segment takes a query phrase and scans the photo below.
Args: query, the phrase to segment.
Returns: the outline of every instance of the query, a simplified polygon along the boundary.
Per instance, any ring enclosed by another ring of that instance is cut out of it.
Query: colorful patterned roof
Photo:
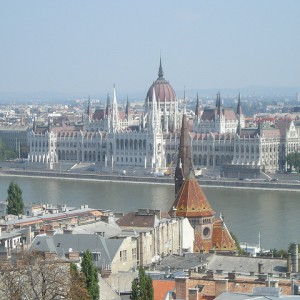
[[[178,217],[210,217],[215,215],[215,211],[211,207],[203,191],[194,175],[193,171],[190,171],[188,176],[184,182],[182,186],[174,203],[173,208],[174,214]]]
[[[216,251],[234,251],[236,250],[236,246],[235,242],[231,236],[222,218],[220,217],[214,221],[213,228],[213,234],[212,238],[213,246]]]

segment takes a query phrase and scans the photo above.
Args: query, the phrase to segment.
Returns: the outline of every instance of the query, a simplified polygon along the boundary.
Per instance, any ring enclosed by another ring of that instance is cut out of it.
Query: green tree
[[[243,255],[247,254],[246,253],[240,246],[240,244],[237,237],[231,232],[230,233],[230,234],[235,243],[237,248],[238,254]]]
[[[70,298],[73,300],[83,300],[81,299],[91,300],[90,295],[89,297],[88,291],[86,287],[84,275],[78,271],[76,264],[72,263],[70,265],[70,275],[71,279],[70,294]]]
[[[298,152],[290,152],[286,157],[286,161],[288,166],[288,170],[291,171],[292,171],[293,166],[294,168],[298,173],[300,169],[300,153]]]
[[[11,182],[8,189],[7,206],[7,213],[10,214],[16,215],[23,214],[24,208],[24,204],[22,196],[22,191],[18,184]]]
[[[151,277],[145,274],[145,270],[143,268],[139,268],[139,273],[138,278],[134,279],[132,283],[132,290],[131,299],[134,300],[153,300],[154,298],[154,292]]]
[[[85,281],[89,296],[91,297],[91,299],[95,300],[99,299],[100,292],[98,282],[99,282],[98,275],[97,271],[93,264],[92,260],[92,256],[91,252],[88,250],[84,252],[81,264],[82,273],[84,274]]]

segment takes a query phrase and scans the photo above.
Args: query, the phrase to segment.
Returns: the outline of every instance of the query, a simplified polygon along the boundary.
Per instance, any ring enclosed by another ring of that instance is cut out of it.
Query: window
[[[123,262],[127,261],[127,250],[124,250],[120,251],[120,261]]]
[[[137,255],[137,253],[136,248],[133,248],[132,251],[132,259],[136,259]]]

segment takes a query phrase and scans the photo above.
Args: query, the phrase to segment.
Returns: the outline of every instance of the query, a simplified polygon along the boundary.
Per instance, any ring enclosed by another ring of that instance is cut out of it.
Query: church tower
[[[186,114],[185,111],[183,115],[182,122],[180,140],[178,152],[177,164],[175,170],[175,196],[177,195],[185,179],[189,173],[189,172],[192,167],[191,144],[189,132],[188,127],[188,119]]]
[[[175,200],[169,214],[174,217],[182,217],[187,218],[194,229],[194,252],[208,252],[213,249],[220,251],[232,251],[236,250],[236,246],[224,222],[222,217],[215,219],[215,212],[212,208],[201,187],[195,177],[191,156],[190,136],[188,129],[188,119],[184,110],[182,121],[182,125],[176,170],[175,171]]]

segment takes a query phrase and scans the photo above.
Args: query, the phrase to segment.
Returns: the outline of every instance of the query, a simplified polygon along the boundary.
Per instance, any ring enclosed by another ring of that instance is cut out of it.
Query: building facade
[[[105,107],[92,109],[90,101],[81,123],[69,124],[56,122],[49,118],[48,125],[41,126],[35,123],[32,130],[28,131],[28,141],[30,148],[28,158],[31,163],[40,164],[48,168],[53,168],[58,162],[74,164],[85,163],[94,164],[101,170],[117,171],[132,168],[148,169],[153,171],[166,169],[176,160],[179,141],[181,121],[183,110],[172,86],[165,80],[162,65],[160,60],[158,78],[149,88],[145,98],[143,111],[135,111],[131,109],[128,100],[124,110],[120,109],[117,99],[115,86],[112,99],[108,94]],[[220,93],[218,92],[215,107],[200,107],[198,95],[194,114],[189,116],[189,127],[191,138],[192,158],[195,168],[207,168],[225,176],[235,177],[240,176],[236,170],[244,171],[251,177],[257,177],[261,171],[268,172],[283,171],[287,168],[285,158],[288,153],[299,150],[300,140],[299,129],[295,125],[292,118],[284,118],[273,124],[259,122],[258,127],[245,127],[245,118],[242,111],[241,99],[239,95],[236,110],[223,106]]]

